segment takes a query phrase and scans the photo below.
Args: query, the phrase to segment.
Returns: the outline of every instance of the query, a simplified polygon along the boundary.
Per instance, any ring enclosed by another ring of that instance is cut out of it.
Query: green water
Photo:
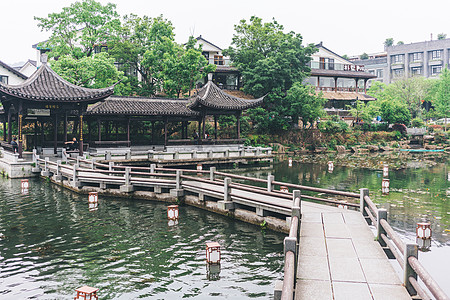
[[[124,200],[100,197],[98,210],[92,213],[88,209],[87,196],[73,193],[39,179],[30,180],[30,189],[27,195],[21,194],[20,180],[2,179],[0,186],[0,299],[73,299],[75,289],[84,285],[100,288],[99,294],[101,299],[208,299],[212,298],[223,299],[269,299],[273,293],[274,280],[282,278],[283,264],[283,234],[263,231],[258,227],[191,207],[180,207],[179,225],[169,226],[166,211],[166,204],[151,202]],[[218,241],[222,247],[222,260],[220,272],[208,270],[205,260],[205,243],[209,241]]]
[[[448,274],[450,267],[450,164],[447,154],[417,154],[395,153],[388,155],[380,154],[363,156],[353,155],[336,156],[332,155],[299,156],[293,158],[293,166],[289,167],[287,157],[281,157],[269,168],[263,170],[251,169],[241,169],[236,173],[262,178],[266,178],[269,172],[275,176],[275,180],[310,186],[347,191],[358,192],[360,188],[369,188],[370,196],[377,205],[388,210],[388,221],[405,242],[411,243],[415,242],[415,231],[417,222],[431,222],[433,237],[431,251],[419,253],[419,258],[429,272],[438,282],[441,287],[450,295],[450,280]],[[383,176],[382,169],[383,164],[389,165],[390,190],[388,195],[382,194],[381,185]],[[334,161],[334,168],[332,172],[328,171],[327,161]]]

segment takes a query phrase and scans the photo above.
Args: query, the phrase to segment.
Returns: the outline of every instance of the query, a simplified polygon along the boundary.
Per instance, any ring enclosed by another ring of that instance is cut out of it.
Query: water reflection
[[[161,299],[192,297],[262,298],[267,299],[273,292],[273,281],[281,278],[283,268],[282,245],[284,235],[272,232],[263,232],[257,227],[190,207],[179,207],[180,218],[177,224],[168,224],[166,204],[123,200],[100,197],[98,211],[89,212],[87,195],[78,195],[41,180],[30,180],[29,194],[21,194],[20,180],[0,180],[0,294],[2,299],[20,299],[31,297],[42,299],[73,299],[75,288],[85,285],[100,288],[99,295],[104,299],[157,298]],[[205,243],[211,240],[217,241],[223,246],[220,274],[207,269],[205,258]]]

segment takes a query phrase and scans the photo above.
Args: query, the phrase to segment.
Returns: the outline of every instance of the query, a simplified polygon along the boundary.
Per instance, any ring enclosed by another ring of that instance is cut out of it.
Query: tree
[[[370,122],[373,117],[372,112],[369,108],[369,105],[366,105],[363,101],[357,100],[354,106],[347,106],[347,110],[348,108],[350,113],[355,119],[358,123],[360,119],[366,123],[370,123]]]
[[[450,72],[448,68],[444,68],[440,76],[433,89],[433,94],[434,98],[432,102],[434,107],[435,113],[438,117],[445,118],[445,129],[447,126],[447,120],[450,116]]]
[[[232,45],[224,51],[224,55],[229,55],[234,64],[242,73],[244,84],[244,91],[257,97],[264,95],[278,88],[285,92],[297,81],[301,82],[306,77],[309,70],[307,63],[311,60],[310,55],[317,51],[312,44],[305,46],[302,45],[302,36],[293,32],[283,33],[284,27],[275,20],[269,23],[263,23],[261,18],[253,16],[248,23],[246,20],[241,20],[239,24],[235,26],[235,33],[232,39]]]
[[[164,90],[169,96],[174,97],[174,96],[178,97],[194,88],[196,81],[206,74],[215,71],[216,67],[215,65],[210,65],[202,53],[201,47],[195,48],[196,40],[191,36],[188,42],[184,47],[180,45],[175,46],[175,51],[172,53],[166,53],[163,60],[164,64],[162,74],[164,82]]]
[[[381,115],[382,119],[390,124],[400,123],[401,124],[409,124],[411,119],[411,115],[406,104],[399,101],[381,100],[380,105]]]
[[[387,47],[393,46],[394,42],[394,39],[392,38],[387,38],[384,43],[384,46]]]
[[[443,33],[439,33],[437,36],[438,41],[439,40],[443,40],[447,38],[447,34]]]
[[[297,82],[288,90],[286,98],[287,103],[286,107],[288,107],[287,111],[287,115],[291,117],[293,124],[298,124],[299,118],[301,118],[303,122],[303,126],[306,128],[307,122],[311,125],[320,117],[324,114],[323,106],[327,100],[322,97],[322,94],[317,95],[314,86],[306,86],[300,83],[301,82]]]
[[[346,59],[347,61],[349,58],[347,54],[343,54],[345,55],[342,55],[342,58]]]
[[[403,41],[399,41],[398,40],[397,45],[404,45],[404,42]]]
[[[283,26],[274,20],[269,23],[263,23],[261,18],[253,16],[249,21],[242,20],[236,25],[231,46],[224,51],[224,55],[229,55],[234,65],[241,72],[244,84],[243,88],[245,92],[256,97],[260,97],[267,94],[264,103],[264,108],[267,112],[267,119],[263,120],[258,125],[260,130],[265,125],[264,130],[280,131],[288,129],[292,124],[288,106],[289,101],[285,101],[286,94],[295,82],[302,82],[310,70],[308,66],[312,55],[317,49],[311,44],[303,47],[301,35],[291,31],[285,34]]]
[[[369,58],[368,54],[367,53],[363,53],[360,57],[361,60],[364,60]]]
[[[112,85],[123,79],[123,73],[117,70],[114,64],[115,60],[106,53],[99,53],[92,56],[87,56],[80,59],[76,59],[70,55],[61,56],[57,61],[51,61],[52,69],[65,79],[70,82],[76,85],[91,88],[104,88]]]
[[[140,17],[133,14],[124,16],[122,25],[118,31],[117,38],[113,40],[109,46],[109,53],[118,61],[120,70],[124,71],[131,86],[130,94],[136,94],[144,96],[153,96],[162,86],[162,74],[163,68],[162,58],[166,52],[173,53],[175,45],[174,36],[174,28],[171,22],[161,16],[155,18],[151,18],[146,16]]]
[[[120,23],[119,16],[116,11],[116,5],[109,3],[104,6],[100,3],[93,0],[84,0],[73,3],[68,7],[63,8],[61,12],[49,14],[46,18],[35,17],[41,30],[50,31],[51,33],[49,40],[41,44],[42,47],[46,47],[51,49],[50,56],[57,57],[64,55],[71,55],[77,58],[93,55],[95,46],[105,46],[114,35],[115,30],[119,29]]]

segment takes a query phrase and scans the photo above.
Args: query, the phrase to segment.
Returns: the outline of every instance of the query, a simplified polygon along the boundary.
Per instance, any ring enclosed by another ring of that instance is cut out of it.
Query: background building
[[[1,61],[0,62],[0,83],[12,85],[16,85],[20,84],[25,81],[28,77],[12,67]]]

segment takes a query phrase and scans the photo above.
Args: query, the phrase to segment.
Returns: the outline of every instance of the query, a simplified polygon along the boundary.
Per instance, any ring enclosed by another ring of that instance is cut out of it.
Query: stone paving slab
[[[380,245],[374,240],[374,236],[366,222],[359,212],[331,207],[327,206],[319,215],[317,206],[304,206],[302,201],[302,213],[296,293],[295,299],[330,299],[339,300],[356,299],[387,300],[391,299],[396,300],[411,299],[405,288],[401,285],[401,281],[391,265]]]
[[[295,300],[333,300],[331,285],[331,281],[310,280],[306,280],[298,279],[296,283],[297,288],[295,294]]]
[[[373,300],[367,283],[355,282],[337,282],[335,281],[332,283],[334,295],[334,300],[348,300],[352,299],[365,300]]]

